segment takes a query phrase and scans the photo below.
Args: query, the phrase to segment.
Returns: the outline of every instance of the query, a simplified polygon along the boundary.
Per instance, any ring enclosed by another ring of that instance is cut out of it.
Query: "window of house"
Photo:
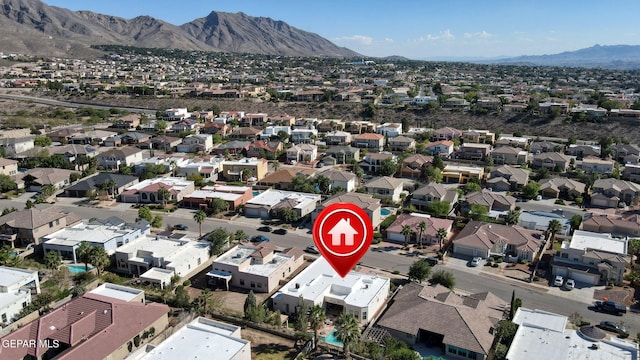
[[[56,221],[56,225],[59,225],[60,224],[60,220],[58,218]]]
[[[240,279],[239,281],[240,285],[244,286],[245,284],[245,283],[244,279]]]
[[[49,225],[50,228],[54,227],[53,226],[53,222],[50,222]]]
[[[253,289],[254,287],[255,289],[256,285],[255,281],[251,281],[250,285]]]
[[[3,323],[7,323],[7,315],[3,313],[1,316],[2,321]]]
[[[362,320],[367,320],[367,312],[363,312],[362,315]]]

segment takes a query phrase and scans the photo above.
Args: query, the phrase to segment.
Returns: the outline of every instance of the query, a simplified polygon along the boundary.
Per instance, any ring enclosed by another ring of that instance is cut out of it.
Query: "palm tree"
[[[314,349],[317,349],[318,337],[318,331],[322,326],[326,318],[325,309],[320,305],[314,305],[310,310],[308,319],[310,326],[314,332],[314,339],[313,337],[314,345]]]
[[[114,179],[110,179],[104,183],[103,186],[107,189],[108,189],[110,195],[114,198],[115,198],[115,189],[117,185],[117,183]]]
[[[54,270],[56,270],[62,263],[62,259],[60,255],[57,251],[49,251],[45,254],[44,259],[45,266],[49,269]]]
[[[417,230],[419,231],[419,246],[422,247],[423,234],[425,231],[427,226],[425,221],[421,221],[417,226]]]
[[[244,231],[242,230],[237,230],[235,233],[235,239],[240,243],[245,240],[246,240],[246,236],[247,237]]]
[[[520,212],[516,210],[509,210],[505,218],[505,221],[506,225],[514,225],[518,224],[519,220]]]
[[[554,219],[550,221],[549,222],[547,232],[549,233],[549,237],[551,240],[552,236],[555,241],[555,234],[561,231],[562,229],[562,225],[559,220],[555,219]]]
[[[436,236],[438,237],[439,243],[439,247],[441,251],[442,249],[442,245],[445,239],[446,240],[448,236],[448,233],[446,229],[444,228],[439,228],[437,231]]]
[[[88,265],[91,261],[91,254],[93,246],[88,243],[87,241],[82,241],[76,250],[77,259],[84,263],[85,265],[85,271],[88,271]]]
[[[158,197],[162,200],[163,206],[163,208],[166,208],[168,200],[169,199],[171,198],[171,191],[164,187],[165,186],[160,186],[160,187],[157,192]]]
[[[207,216],[205,212],[203,210],[199,210],[197,211],[196,211],[193,217],[194,221],[199,224],[199,229],[200,239],[202,236],[202,224],[205,220]]]
[[[175,160],[171,160],[169,163],[169,166],[173,176],[175,177],[177,173],[177,162]]]
[[[106,251],[103,247],[99,246],[93,246],[90,252],[90,262],[96,269],[99,276],[102,270],[110,264],[110,258]]]
[[[335,324],[335,335],[338,341],[341,341],[343,344],[343,349],[346,358],[349,358],[349,346],[354,343],[359,339],[360,333],[359,325],[357,321],[353,315],[346,313],[342,313],[336,321]]]
[[[242,170],[240,174],[240,180],[241,182],[245,180],[243,180],[243,176],[244,174],[244,179],[247,180],[252,177],[254,176],[253,170],[249,169],[244,169],[246,170]]]
[[[405,238],[404,237],[405,242],[404,242],[403,246],[407,246],[408,242],[409,244],[411,234],[413,234],[413,231],[409,225],[403,225],[401,232],[402,236],[403,234]]]

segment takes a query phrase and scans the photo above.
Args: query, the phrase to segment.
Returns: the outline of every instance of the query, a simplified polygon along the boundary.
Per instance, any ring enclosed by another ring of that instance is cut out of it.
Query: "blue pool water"
[[[320,337],[320,339],[328,343],[338,346],[342,347],[343,345],[343,343],[337,340],[337,339],[335,336],[335,329],[333,329],[328,335],[324,337]]]
[[[66,265],[70,272],[74,274],[85,272],[85,265]],[[91,266],[90,268],[89,266],[89,270],[92,270]]]
[[[252,191],[252,194],[254,197],[259,195],[261,193],[258,191]]]
[[[391,211],[387,209],[383,208],[380,211],[382,216],[387,216],[391,214]]]

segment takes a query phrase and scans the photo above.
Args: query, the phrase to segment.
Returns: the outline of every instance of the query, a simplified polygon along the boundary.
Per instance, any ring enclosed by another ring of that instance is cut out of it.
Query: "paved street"
[[[477,293],[489,291],[509,303],[512,291],[516,290],[516,296],[522,299],[524,307],[544,310],[566,315],[579,312],[587,322],[598,323],[603,320],[623,321],[633,336],[640,328],[640,316],[630,313],[621,318],[614,316],[595,312],[588,309],[588,304],[592,302],[592,297],[576,298],[579,293],[569,292],[532,285],[516,280],[482,272],[481,267],[471,268],[466,266],[464,261],[449,261],[443,265],[436,265],[436,268],[445,268],[453,274],[456,280],[456,288],[465,293]],[[204,234],[222,226],[228,231],[242,230],[249,236],[261,234],[268,236],[274,245],[285,247],[295,246],[303,248],[313,243],[306,229],[291,231],[286,235],[267,234],[257,231],[260,221],[256,219],[247,219],[242,217],[233,221],[210,219],[203,223],[202,230]],[[57,205],[80,214],[85,218],[103,218],[116,215],[126,221],[133,221],[137,216],[137,209],[131,208],[131,204],[120,204],[107,208],[96,208],[76,205],[78,199],[60,198]],[[365,265],[393,272],[398,271],[403,274],[407,273],[410,266],[417,258],[392,253],[369,251],[361,261]],[[193,210],[180,209],[173,213],[164,215],[164,225],[184,224],[188,226],[190,235],[194,237],[198,236],[198,225],[193,219]],[[0,209],[7,207],[23,208],[28,195],[21,199],[13,200],[0,200]]]

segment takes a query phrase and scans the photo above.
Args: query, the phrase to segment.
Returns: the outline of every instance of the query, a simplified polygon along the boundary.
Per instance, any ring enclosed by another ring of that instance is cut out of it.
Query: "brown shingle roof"
[[[36,207],[10,213],[4,216],[0,217],[0,224],[6,224],[14,228],[23,229],[34,229],[56,220],[66,217],[66,222],[68,226],[80,220],[80,216],[72,212],[65,212],[62,208],[55,206],[46,207],[41,205]]]
[[[485,223],[477,221],[470,221],[454,240],[454,244],[466,245],[477,248],[490,249],[495,244],[510,244],[519,249],[531,251],[536,251],[540,245],[540,232],[532,230],[525,229],[519,226],[510,226]]]

